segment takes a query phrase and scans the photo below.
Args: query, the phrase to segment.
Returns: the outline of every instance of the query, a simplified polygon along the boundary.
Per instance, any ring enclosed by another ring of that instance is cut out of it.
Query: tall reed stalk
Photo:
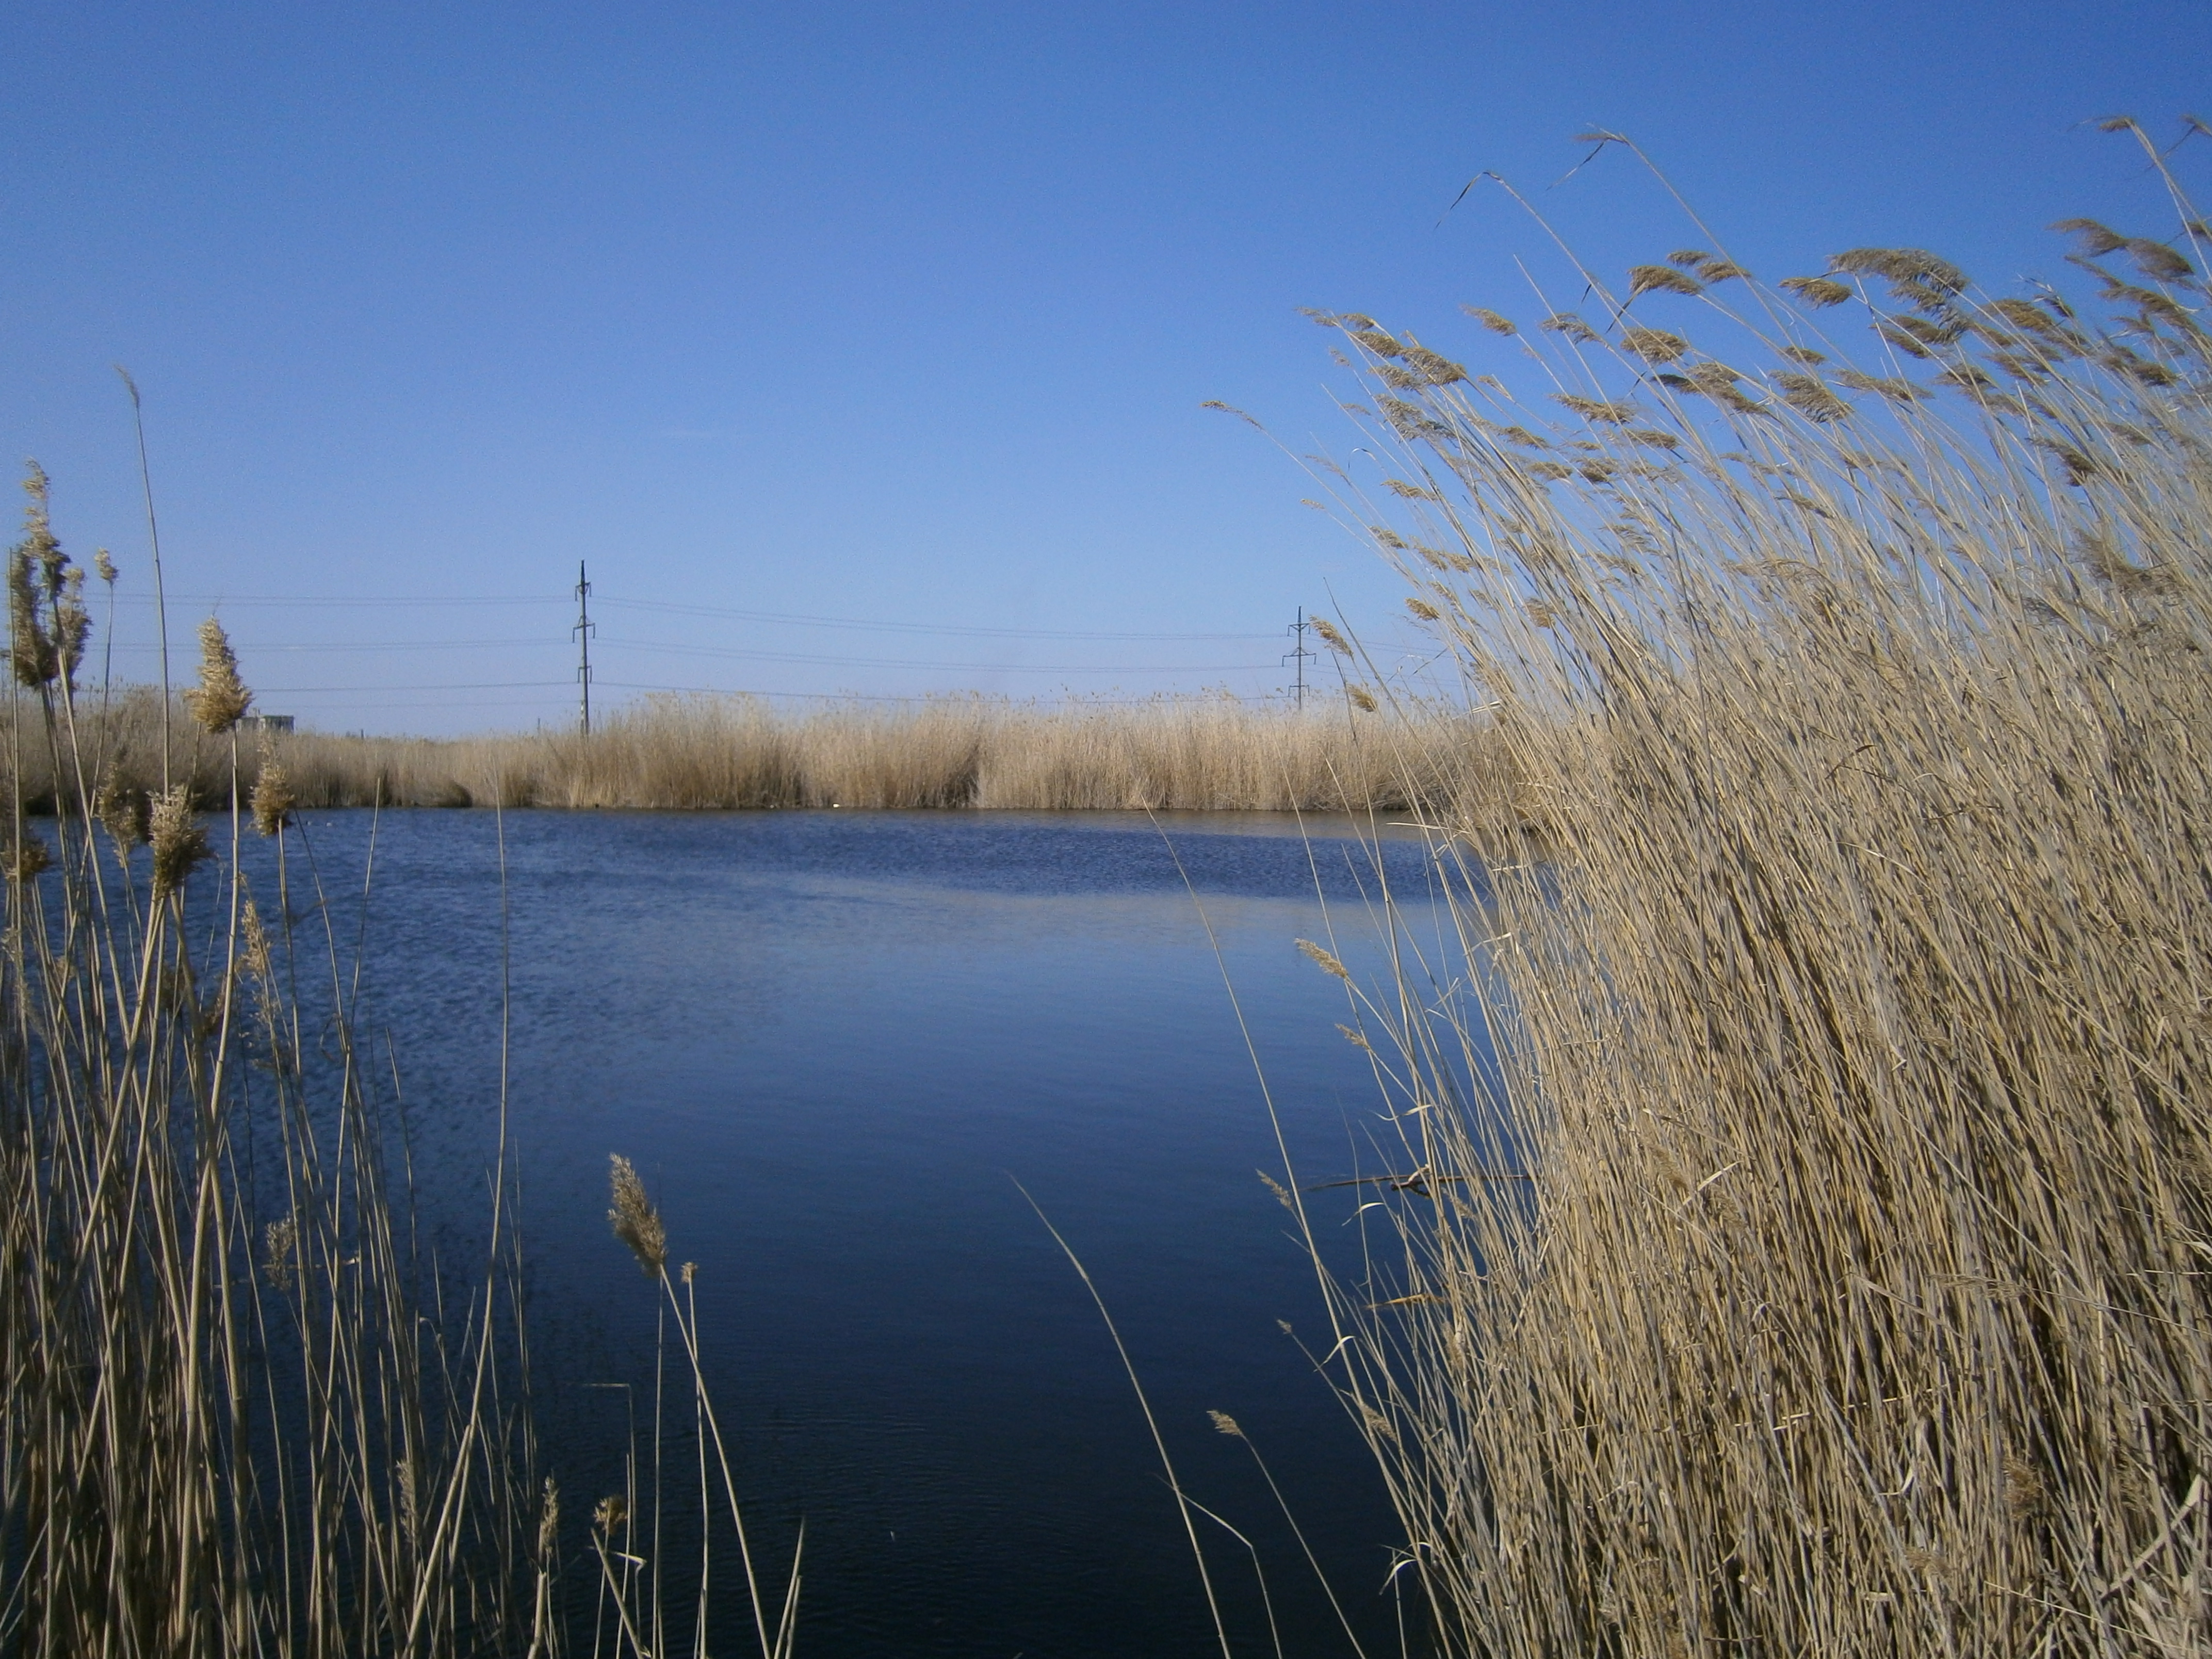
[[[1447,938],[1399,928],[1397,987],[1346,985],[1391,1110],[1370,1274],[1336,1288],[1339,1376],[1391,1484],[1444,1650],[1464,1655],[2183,1655],[2212,1649],[2212,341],[2203,325],[2209,233],[2176,191],[2184,228],[2169,241],[2069,222],[2097,299],[1980,294],[1945,259],[1916,249],[1852,249],[1820,274],[1760,288],[1708,239],[1615,281],[1577,268],[1587,317],[1547,316],[1534,336],[1553,387],[1527,399],[1365,317],[1330,317],[1370,377],[1396,459],[1382,545],[1416,585],[1413,605],[1483,682],[1528,813],[1463,792],[1427,791],[1426,812],[1463,877]]]

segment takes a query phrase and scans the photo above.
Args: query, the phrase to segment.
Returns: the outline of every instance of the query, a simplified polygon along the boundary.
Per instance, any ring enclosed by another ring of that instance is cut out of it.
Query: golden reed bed
[[[1426,713],[1412,719],[1366,711],[1340,696],[1315,697],[1305,714],[1221,696],[1163,699],[1133,705],[1020,703],[981,697],[951,697],[899,704],[845,703],[793,714],[757,698],[702,696],[645,698],[601,720],[591,734],[496,734],[450,740],[299,733],[247,741],[240,759],[249,787],[265,761],[281,767],[301,805],[696,809],[799,807],[1083,810],[1341,810],[1403,804],[1410,791],[1480,767],[1486,723],[1462,714]],[[102,716],[97,696],[79,691],[85,739],[127,788],[146,792],[159,782],[159,696],[134,689]],[[206,743],[180,711],[172,725],[174,752],[204,802],[227,788],[228,752]],[[27,797],[50,811],[52,769],[25,747]]]

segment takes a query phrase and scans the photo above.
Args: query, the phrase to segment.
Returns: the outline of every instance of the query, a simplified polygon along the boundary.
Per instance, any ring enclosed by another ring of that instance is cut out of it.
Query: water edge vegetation
[[[2176,191],[2182,231],[2166,241],[2069,222],[2095,295],[1990,295],[1922,249],[1849,249],[1821,272],[1760,287],[1714,243],[1585,283],[1600,314],[1540,319],[1548,409],[1362,315],[1329,313],[1398,463],[1381,506],[1327,471],[1484,695],[1478,765],[1429,766],[1356,638],[1339,636],[1350,702],[1316,728],[1373,735],[1297,775],[1410,802],[1462,872],[1455,935],[1399,933],[1395,983],[1364,985],[1318,940],[1388,1109],[1364,1279],[1322,1279],[1337,1323],[1326,1365],[1389,1482],[1441,1650],[1473,1656],[2027,1653],[2169,1659],[2212,1644],[2212,1139],[2203,1095],[2212,1035],[2211,767],[2212,341],[2201,323],[2209,231]],[[238,872],[238,842],[329,783],[306,748],[255,776],[235,734],[243,689],[216,629],[194,698],[228,871],[185,927],[187,877],[216,854],[186,777],[132,785],[78,704],[86,612],[39,492],[10,571],[14,790],[4,1003],[5,1448],[0,1454],[0,1641],[29,1649],[179,1653],[546,1650],[560,1517],[517,1406],[503,1175],[475,1288],[427,1325],[382,1163],[375,1092],[346,1041],[337,945],[271,927]],[[708,766],[577,748],[542,798],[592,805],[1152,805],[1134,762],[1038,772],[1002,800],[956,707],[939,764],[855,714],[850,762],[736,763],[720,733],[762,711],[677,705],[638,718],[708,724]],[[370,798],[522,799],[495,750],[369,760]],[[598,1507],[591,1545],[629,1650],[660,1650],[632,1504]],[[615,1224],[694,1343],[650,1201],[615,1168]],[[331,964],[336,1049],[311,1060],[295,990],[305,961]],[[797,1565],[753,1598],[763,1654],[789,1650]],[[246,1136],[265,1149],[273,1206],[239,1181]],[[1311,1245],[1313,1201],[1285,1168],[1278,1188]]]

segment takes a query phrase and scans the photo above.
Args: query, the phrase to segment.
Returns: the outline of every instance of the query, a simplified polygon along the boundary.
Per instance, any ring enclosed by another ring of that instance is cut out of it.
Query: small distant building
[[[295,716],[287,714],[249,714],[241,718],[240,724],[241,730],[269,733],[291,734],[295,732]]]

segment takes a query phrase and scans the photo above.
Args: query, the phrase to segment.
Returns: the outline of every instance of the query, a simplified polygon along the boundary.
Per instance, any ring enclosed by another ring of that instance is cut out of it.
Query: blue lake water
[[[1208,1408],[1233,1413],[1267,1458],[1370,1653],[1398,1650],[1397,1610],[1384,1588],[1396,1528],[1367,1451],[1297,1343],[1327,1329],[1311,1270],[1255,1170],[1283,1166],[1223,972],[1235,987],[1303,1182],[1374,1170],[1380,1102],[1366,1057],[1341,1038],[1345,991],[1293,945],[1323,933],[1323,897],[1355,969],[1373,965],[1374,858],[1404,895],[1427,890],[1427,850],[1403,832],[1363,847],[1344,821],[1236,817],[942,813],[526,814],[503,820],[512,1000],[511,1073],[540,1457],[563,1488],[571,1589],[591,1584],[581,1517],[621,1483],[625,1437],[649,1418],[653,1291],[606,1226],[608,1153],[631,1158],[664,1212],[673,1261],[696,1261],[708,1369],[757,1547],[780,1562],[802,1517],[807,1537],[800,1650],[817,1656],[1200,1655],[1218,1651],[1188,1547],[1137,1402],[1091,1299],[1015,1182],[1019,1181],[1084,1259],[1120,1327],[1188,1488],[1257,1546],[1285,1654],[1351,1652],[1245,1449],[1211,1430]],[[500,1060],[501,824],[480,811],[386,815],[364,902],[369,814],[308,814],[304,827],[346,944],[362,941],[362,1029],[390,1058],[403,1088],[424,1237],[459,1260],[480,1227]],[[1206,1537],[1237,1651],[1273,1651],[1249,1556],[1218,1528]],[[733,1550],[719,1544],[713,1651],[743,1650]],[[1352,1217],[1355,1195],[1318,1194],[1325,1230]]]

